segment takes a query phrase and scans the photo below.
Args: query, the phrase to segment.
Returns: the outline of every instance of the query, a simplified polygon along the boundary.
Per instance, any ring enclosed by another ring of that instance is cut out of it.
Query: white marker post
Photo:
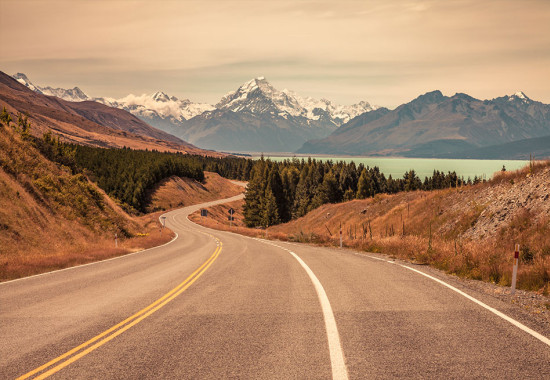
[[[116,234],[115,232],[115,248],[119,247],[118,246],[117,232]]]
[[[232,222],[234,219],[233,215],[234,215],[235,212],[233,208],[231,208],[228,210],[229,216],[228,218],[230,222],[230,229],[232,226]]]
[[[343,239],[342,232],[342,226],[340,223],[339,238],[340,248],[342,248]]]
[[[161,222],[162,226],[161,227],[160,234],[162,237],[162,232],[165,227],[165,222],[166,218],[165,216],[161,216]]]
[[[512,276],[511,293],[513,295],[515,294],[516,286],[517,274],[519,259],[519,244],[516,244],[515,246],[514,259],[513,272]]]

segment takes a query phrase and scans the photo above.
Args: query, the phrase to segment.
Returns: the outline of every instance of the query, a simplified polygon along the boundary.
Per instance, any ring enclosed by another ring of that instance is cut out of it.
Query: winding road
[[[0,284],[0,378],[121,379],[212,379],[235,378],[270,379],[467,378],[500,378],[537,379],[550,378],[550,339],[508,317],[508,304],[452,286],[421,269],[377,256],[350,251],[251,238],[201,227],[189,221],[186,216],[202,207],[238,199],[234,198],[184,208],[167,213],[166,225],[178,234],[177,238],[163,246],[105,261]]]

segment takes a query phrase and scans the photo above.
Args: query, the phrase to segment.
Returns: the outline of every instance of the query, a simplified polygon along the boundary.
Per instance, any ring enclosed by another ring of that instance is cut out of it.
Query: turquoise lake
[[[402,178],[405,172],[413,169],[421,179],[432,175],[434,170],[438,170],[445,173],[455,171],[458,175],[466,180],[475,176],[482,177],[490,179],[494,173],[500,171],[504,165],[507,170],[517,170],[527,165],[530,161],[516,160],[481,160],[459,159],[432,159],[410,158],[389,158],[367,157],[340,157],[318,156],[312,155],[311,158],[323,161],[331,160],[334,162],[340,161],[351,162],[371,167],[378,166],[380,170],[386,177],[391,174],[393,178]],[[293,158],[306,159],[310,156],[278,156],[265,154],[264,157],[276,161],[280,161]],[[260,156],[254,156],[254,160]]]

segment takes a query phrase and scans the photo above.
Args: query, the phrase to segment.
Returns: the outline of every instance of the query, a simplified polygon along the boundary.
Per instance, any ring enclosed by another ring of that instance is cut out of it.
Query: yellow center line
[[[92,346],[74,356],[59,364],[55,367],[35,378],[36,379],[43,379],[57,372],[63,368],[101,346],[143,320],[167,304],[183,292],[197,280],[210,266],[219,255],[222,249],[222,243],[218,241],[219,245],[210,258],[206,261],[179,285],[151,304],[123,321],[87,341],[41,366],[15,379],[20,380],[26,379],[41,371],[66,358],[95,342],[103,338],[103,339]]]

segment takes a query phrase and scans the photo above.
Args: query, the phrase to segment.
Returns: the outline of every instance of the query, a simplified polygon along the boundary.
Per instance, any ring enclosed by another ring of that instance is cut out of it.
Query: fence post
[[[515,294],[517,277],[517,273],[519,260],[519,244],[516,244],[515,246],[514,259],[513,272],[512,276],[511,293],[513,295]]]

